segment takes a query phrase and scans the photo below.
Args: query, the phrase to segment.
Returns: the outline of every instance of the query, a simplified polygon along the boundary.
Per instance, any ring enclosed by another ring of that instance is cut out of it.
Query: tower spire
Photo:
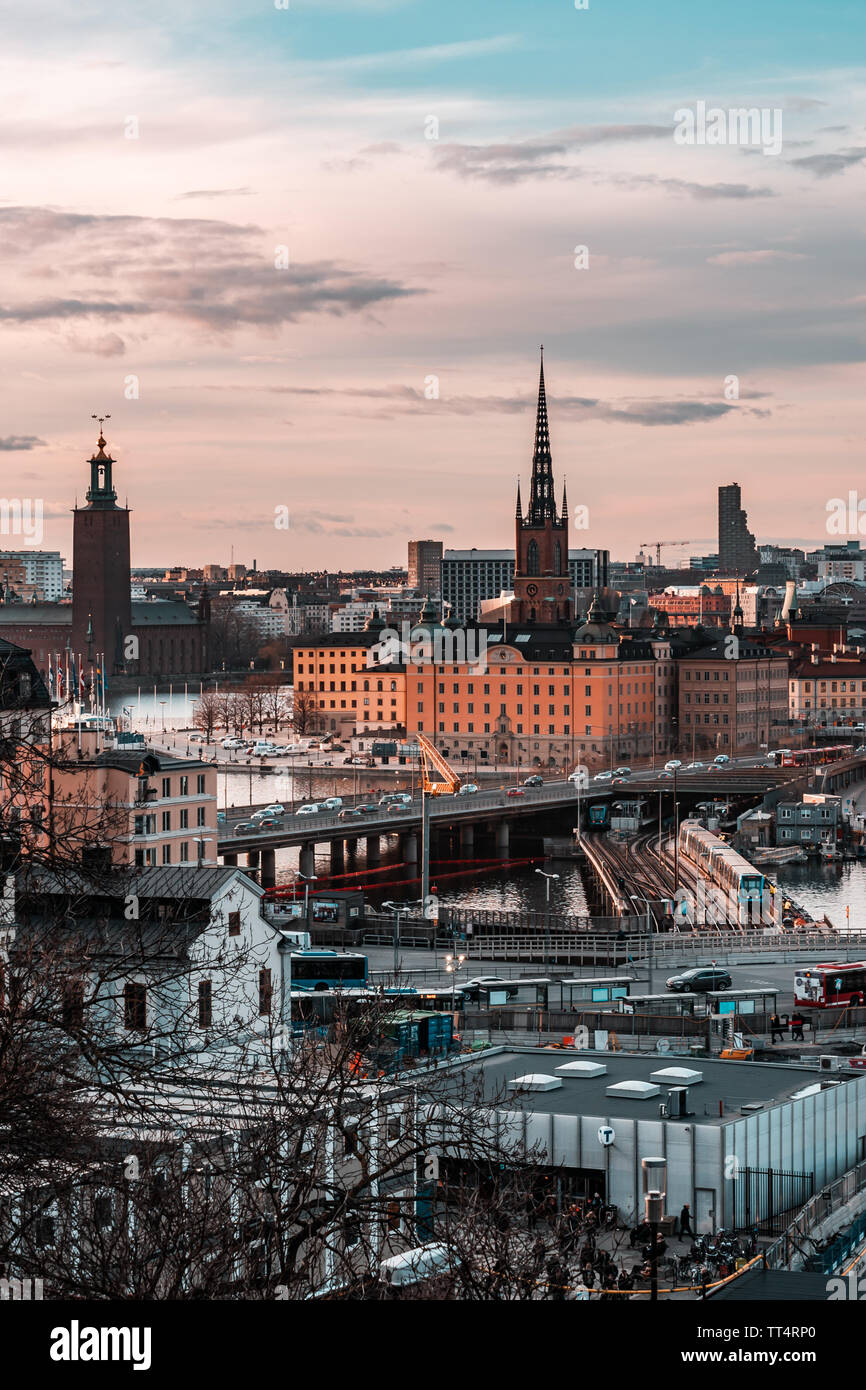
[[[541,344],[541,352],[532,477],[529,518],[532,524],[543,524],[547,519],[557,521],[553,488],[552,467],[544,374],[543,349]]]
[[[564,479],[563,486],[563,492],[561,514],[561,519],[565,522],[568,518],[567,489],[566,483]]]
[[[518,477],[517,486],[516,509],[516,517],[518,520],[522,518],[522,507],[520,486],[520,482]]]

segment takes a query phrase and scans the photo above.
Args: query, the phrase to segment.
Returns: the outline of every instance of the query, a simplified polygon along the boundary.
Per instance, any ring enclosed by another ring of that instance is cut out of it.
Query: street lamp
[[[630,894],[629,897],[631,902],[642,902],[646,904],[646,915],[648,942],[647,951],[648,981],[648,993],[652,994],[654,990],[654,956],[652,923],[654,919],[651,915],[651,904],[648,898]]]
[[[310,923],[309,918],[309,897],[310,883],[318,880],[316,874],[306,874],[298,869],[295,876],[301,878],[305,881],[304,902],[304,915],[307,931],[309,932]]]
[[[394,953],[393,964],[394,983],[396,988],[399,966],[400,924],[400,917],[405,905],[388,900],[383,902],[382,906],[392,911],[395,915],[394,919],[395,925],[393,943],[393,949]]]
[[[453,956],[451,955],[446,955],[445,960],[445,972],[451,975],[452,1015],[455,1011],[455,995],[456,975],[463,967],[465,963],[466,957],[462,955]]]
[[[657,1267],[658,1251],[658,1231],[659,1225],[664,1216],[666,1192],[666,1174],[667,1160],[662,1157],[648,1157],[641,1160],[645,1209],[645,1218],[650,1227],[651,1301],[658,1301],[658,1271]]]
[[[550,946],[550,884],[551,880],[559,880],[560,874],[549,874],[539,868],[534,871],[545,879],[546,889],[545,945],[545,968],[549,968]]]
[[[201,867],[204,860],[204,846],[213,838],[210,836],[199,836],[194,838],[197,845],[197,867]]]

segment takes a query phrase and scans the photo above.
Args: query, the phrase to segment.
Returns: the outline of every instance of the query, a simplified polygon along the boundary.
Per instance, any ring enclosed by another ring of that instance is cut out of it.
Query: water
[[[826,915],[833,925],[843,931],[849,923],[852,928],[863,929],[866,925],[866,862],[856,861],[838,863],[820,863],[813,860],[806,864],[787,864],[774,869],[773,874],[780,887],[817,918]]]

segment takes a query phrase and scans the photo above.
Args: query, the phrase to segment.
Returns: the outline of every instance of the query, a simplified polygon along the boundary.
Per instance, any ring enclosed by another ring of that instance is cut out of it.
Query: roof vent
[[[740,1108],[742,1113],[750,1113],[760,1111],[764,1109],[764,1102],[752,1102],[744,1104]]]
[[[606,1074],[608,1069],[605,1064],[588,1061],[572,1061],[556,1068],[557,1075],[574,1078],[593,1078]]]
[[[637,1080],[626,1080],[606,1087],[606,1095],[613,1098],[644,1100],[652,1098],[661,1094],[661,1086]]]
[[[558,1077],[542,1074],[529,1074],[516,1078],[509,1083],[509,1089],[516,1090],[549,1091],[561,1088],[563,1083]]]
[[[650,1074],[650,1079],[655,1082],[676,1086],[687,1086],[703,1082],[703,1073],[684,1067],[667,1067]]]

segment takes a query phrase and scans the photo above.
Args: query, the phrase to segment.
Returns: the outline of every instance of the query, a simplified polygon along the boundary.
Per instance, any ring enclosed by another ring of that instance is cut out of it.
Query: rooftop
[[[524,1096],[514,1095],[513,1102],[536,1113],[597,1117],[608,1121],[642,1119],[658,1121],[660,1103],[664,1103],[673,1082],[652,1080],[652,1075],[670,1067],[686,1067],[702,1075],[702,1080],[688,1087],[688,1116],[669,1122],[721,1126],[752,1112],[742,1108],[753,1105],[766,1109],[794,1098],[796,1093],[825,1079],[815,1069],[792,1064],[743,1062],[684,1057],[669,1053],[662,1055],[526,1048],[480,1054],[476,1062],[483,1074],[485,1095],[508,1095],[508,1083],[522,1076],[550,1075],[563,1083],[551,1091],[532,1090]],[[608,1095],[608,1088],[631,1080],[660,1088],[646,1099]],[[570,1074],[557,1069],[578,1059],[603,1064],[607,1072],[597,1076]],[[852,1080],[844,1073],[834,1073],[833,1079]]]

